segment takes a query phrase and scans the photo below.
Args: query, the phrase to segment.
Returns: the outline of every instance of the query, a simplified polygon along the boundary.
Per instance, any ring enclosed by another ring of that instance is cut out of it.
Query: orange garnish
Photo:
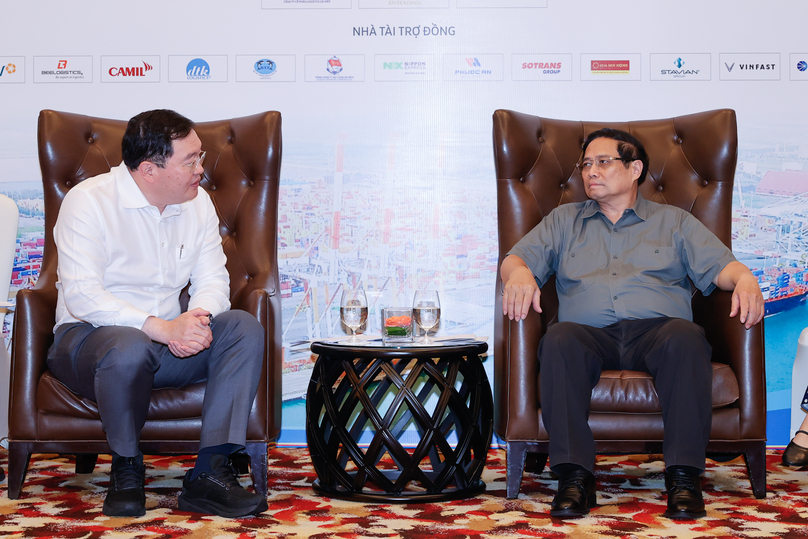
[[[411,317],[407,316],[393,316],[395,317],[390,317],[385,320],[385,327],[405,327],[411,325]]]

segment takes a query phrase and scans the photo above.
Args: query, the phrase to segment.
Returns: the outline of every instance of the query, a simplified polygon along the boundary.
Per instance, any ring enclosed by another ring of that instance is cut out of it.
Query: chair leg
[[[525,471],[538,475],[542,473],[548,461],[549,455],[545,453],[536,453],[528,452],[526,456]]]
[[[246,445],[246,449],[250,456],[251,464],[251,475],[256,493],[267,496],[268,486],[267,455],[267,443],[248,443]]]
[[[507,442],[506,455],[506,479],[507,483],[506,492],[507,499],[514,499],[518,497],[523,475],[528,446],[527,442]]]
[[[97,462],[98,454],[76,454],[76,474],[88,474],[92,473]]]
[[[30,449],[27,444],[23,443],[9,442],[8,479],[8,495],[9,499],[19,499],[31,456]]]
[[[760,500],[766,497],[767,482],[766,471],[766,457],[765,442],[761,442],[758,446],[744,453],[744,458],[749,476],[754,496]]]

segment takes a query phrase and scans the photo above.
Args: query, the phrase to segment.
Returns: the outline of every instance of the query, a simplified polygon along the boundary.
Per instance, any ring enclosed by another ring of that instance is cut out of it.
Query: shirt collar
[[[119,187],[120,199],[122,207],[132,209],[140,209],[154,206],[149,202],[135,181],[128,167],[123,163],[115,169],[116,181]],[[186,203],[168,205],[160,215],[164,218],[180,214],[185,209]]]
[[[634,206],[630,208],[640,219],[644,221],[647,219],[649,211],[649,203],[642,196],[638,190]],[[581,215],[584,219],[589,218],[601,212],[600,207],[597,201],[589,199],[585,203]]]

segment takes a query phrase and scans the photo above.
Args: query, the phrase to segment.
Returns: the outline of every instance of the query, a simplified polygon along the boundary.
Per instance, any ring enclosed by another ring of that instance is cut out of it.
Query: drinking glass
[[[347,342],[353,344],[360,342],[356,336],[356,330],[364,324],[368,316],[368,305],[365,291],[360,288],[350,290],[344,290],[341,298],[340,309],[341,320],[347,327],[351,329],[351,337]]]
[[[441,312],[439,296],[437,290],[417,290],[415,294],[413,305],[413,317],[418,325],[424,330],[425,334],[422,343],[430,345],[433,341],[429,339],[429,330],[436,326],[440,319]]]

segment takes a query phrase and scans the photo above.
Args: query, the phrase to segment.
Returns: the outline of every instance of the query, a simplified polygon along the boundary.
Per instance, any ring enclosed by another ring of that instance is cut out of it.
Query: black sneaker
[[[266,497],[259,494],[252,493],[243,488],[237,480],[235,471],[230,464],[228,456],[216,454],[210,458],[211,473],[202,473],[195,479],[191,481],[192,469],[186,473],[183,483],[183,488],[178,501],[178,508],[183,511],[217,515],[225,517],[237,517],[262,513],[268,509]]]
[[[103,514],[109,516],[145,516],[145,467],[143,463],[143,454],[136,457],[124,457],[113,455],[109,486],[102,510]]]

